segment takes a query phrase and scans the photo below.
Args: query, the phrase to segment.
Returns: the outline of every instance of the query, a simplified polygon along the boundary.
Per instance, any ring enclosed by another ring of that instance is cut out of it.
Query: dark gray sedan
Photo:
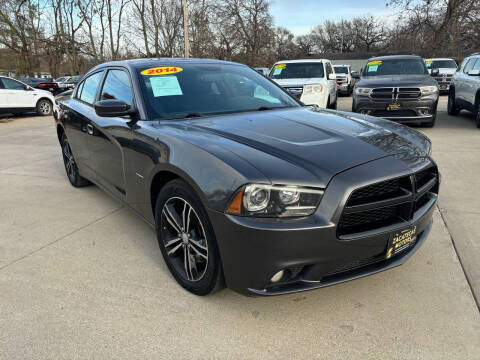
[[[106,63],[91,69],[68,98],[62,99],[56,127],[68,178],[74,187],[95,184],[130,208],[156,230],[160,249],[171,273],[181,286],[198,295],[209,294],[225,285],[238,292],[251,295],[273,295],[318,288],[372,274],[404,263],[422,244],[430,231],[433,211],[439,189],[439,176],[436,165],[430,156],[431,143],[425,136],[407,127],[377,118],[302,105],[276,85],[246,65],[213,60],[149,59]]]

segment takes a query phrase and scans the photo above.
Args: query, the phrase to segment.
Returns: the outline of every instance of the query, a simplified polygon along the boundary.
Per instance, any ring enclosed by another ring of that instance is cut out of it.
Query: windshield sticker
[[[425,62],[427,67],[430,67],[432,65],[433,61],[431,60],[429,60]]]
[[[180,85],[176,76],[163,76],[159,77],[150,77],[150,83],[154,96],[154,97],[171,96],[183,95]]]
[[[143,75],[151,76],[162,75],[166,75],[176,73],[183,71],[183,69],[179,67],[155,67],[157,68],[152,68],[144,70],[140,73]]]
[[[377,61],[372,61],[367,63],[367,66],[376,65],[377,65],[377,66],[382,64],[382,61],[380,60],[375,60]]]
[[[281,69],[286,68],[286,64],[278,64],[274,66],[274,69]]]
[[[273,75],[275,76],[281,74],[281,73],[283,70],[283,68],[274,68]]]
[[[369,65],[368,68],[368,72],[376,72],[378,69],[378,65]]]

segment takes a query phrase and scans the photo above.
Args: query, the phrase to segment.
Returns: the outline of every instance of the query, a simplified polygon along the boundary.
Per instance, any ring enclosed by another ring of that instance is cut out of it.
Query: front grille
[[[346,204],[340,219],[337,230],[338,236],[349,235],[377,229],[411,220],[417,211],[430,201],[430,199],[438,193],[438,171],[435,166],[431,166],[411,175],[387,180],[360,188],[352,192]]]
[[[303,93],[303,87],[284,87],[285,90],[292,96],[298,99],[300,99]]]
[[[376,100],[389,100],[393,101],[400,100],[412,100],[417,99],[421,97],[421,93],[420,89],[415,87],[411,88],[406,87],[404,88],[394,88],[389,87],[385,88],[377,88],[372,90],[370,97]]]
[[[348,79],[346,78],[337,78],[337,82],[338,84],[347,83],[348,81]]]

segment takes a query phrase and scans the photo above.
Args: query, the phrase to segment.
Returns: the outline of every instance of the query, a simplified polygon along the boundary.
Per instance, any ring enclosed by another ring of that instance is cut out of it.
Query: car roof
[[[423,60],[420,56],[414,55],[389,55],[387,56],[381,56],[369,58],[368,62],[369,61],[381,60],[398,59],[418,59]]]
[[[234,62],[225,61],[221,60],[210,59],[188,58],[190,59],[182,58],[145,58],[141,59],[135,59],[116,61],[112,61],[100,64],[90,70],[89,73],[93,70],[102,68],[107,67],[122,66],[132,68],[138,68],[151,66],[155,66],[160,64],[165,65],[173,65],[171,66],[182,64],[226,64],[246,66],[246,65]]]
[[[427,58],[423,60],[428,61],[443,60],[450,60],[455,61],[454,59],[450,58]]]
[[[284,63],[286,64],[289,63],[320,63],[328,61],[329,63],[329,60],[327,59],[300,59],[296,60],[286,60],[278,61],[274,64]]]
[[[349,67],[352,65],[344,64],[334,64],[333,67],[341,67],[339,66],[345,67]]]

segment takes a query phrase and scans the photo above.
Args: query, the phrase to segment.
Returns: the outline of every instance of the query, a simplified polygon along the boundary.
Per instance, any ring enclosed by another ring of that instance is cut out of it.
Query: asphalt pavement
[[[432,129],[422,129],[433,141],[433,154],[443,175],[438,208],[435,212],[432,233],[418,252],[403,266],[365,278],[314,291],[268,298],[247,298],[226,289],[210,297],[197,297],[186,292],[173,280],[162,259],[153,231],[140,219],[95,186],[79,189],[70,186],[66,177],[52,117],[15,117],[13,121],[0,123],[0,359],[318,359],[480,359],[480,317],[474,294],[480,295],[480,195],[480,130],[476,129],[473,117],[466,113],[454,118],[446,114],[446,97],[440,101],[438,125]],[[339,98],[339,109],[350,110],[351,98]]]

